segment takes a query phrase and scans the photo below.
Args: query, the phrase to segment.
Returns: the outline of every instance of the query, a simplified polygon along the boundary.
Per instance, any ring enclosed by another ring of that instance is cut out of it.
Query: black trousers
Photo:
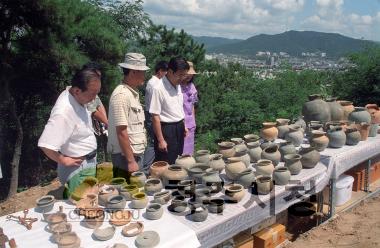
[[[173,123],[169,123],[161,122],[161,128],[163,136],[167,144],[167,152],[160,151],[158,148],[158,141],[155,135],[154,139],[155,161],[165,161],[171,164],[175,164],[175,161],[179,155],[182,155],[184,143],[185,126],[183,121]]]

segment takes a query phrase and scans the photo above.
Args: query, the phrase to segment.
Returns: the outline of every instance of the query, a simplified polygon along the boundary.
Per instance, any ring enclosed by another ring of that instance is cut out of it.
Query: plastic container
[[[340,206],[344,204],[351,199],[352,194],[352,190],[354,179],[352,176],[346,175],[341,175],[338,179],[336,183],[336,206]]]

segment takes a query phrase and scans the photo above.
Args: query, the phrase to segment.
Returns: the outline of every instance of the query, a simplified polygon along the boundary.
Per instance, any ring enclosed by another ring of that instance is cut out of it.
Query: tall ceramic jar
[[[370,113],[371,117],[371,124],[380,124],[380,110],[377,104],[368,104],[365,106],[368,112]]]
[[[331,121],[339,121],[343,120],[344,116],[344,111],[342,107],[336,100],[336,98],[328,98],[330,99],[326,99],[326,101],[329,107],[331,117]]]
[[[343,147],[346,142],[346,136],[341,127],[339,126],[332,126],[327,132],[327,136],[329,140],[329,147],[334,148],[339,148]]]
[[[225,142],[227,141],[218,143],[219,150],[217,151],[224,156],[223,157],[223,158],[227,158],[232,157],[235,155],[235,151],[234,146],[236,145],[232,142]]]
[[[288,141],[293,143],[296,147],[300,146],[303,142],[303,139],[304,135],[302,130],[300,126],[296,125],[290,125],[289,128],[289,132],[285,135],[285,139]]]
[[[343,115],[343,120],[348,120],[348,118],[349,114],[355,110],[355,109],[352,102],[350,101],[345,101],[341,100],[343,101],[338,101],[338,103],[342,106],[344,114]]]
[[[209,150],[198,150],[197,152],[196,150],[195,157],[195,161],[199,163],[205,163],[207,164],[209,162],[210,152]]]
[[[261,149],[259,141],[254,141],[256,142],[251,142],[247,143],[248,150],[248,154],[250,157],[250,162],[255,162],[261,159],[261,155],[262,149]]]
[[[291,174],[287,167],[279,167],[275,169],[273,173],[273,178],[275,182],[276,185],[284,185],[288,184],[289,180],[290,180]]]
[[[314,147],[310,146],[311,147],[302,148],[299,153],[302,156],[301,161],[303,168],[309,169],[310,168],[314,168],[320,160],[320,154]]]
[[[369,133],[370,128],[370,124],[364,122],[360,124],[356,124],[356,127],[359,131],[361,135],[361,141],[363,141],[367,140]]]
[[[302,113],[304,116],[306,122],[315,121],[320,121],[323,123],[330,121],[330,109],[327,103],[323,100],[322,99],[321,95],[310,95],[309,97],[309,101],[303,104]]]
[[[288,141],[283,141],[285,142],[281,142],[280,145],[279,150],[281,155],[281,159],[282,161],[284,160],[284,156],[290,154],[296,154],[296,149],[292,142]]]
[[[205,175],[202,176],[202,184],[210,188],[211,189],[211,193],[216,193],[220,192],[223,188],[224,183],[222,179],[219,175],[218,171],[216,171],[212,169],[207,169]]]
[[[274,186],[273,187],[273,182],[272,177],[268,176],[260,176],[262,177],[258,177],[257,182],[257,190],[258,194],[265,195],[270,193]]]
[[[285,165],[283,166],[287,167],[291,174],[292,175],[296,175],[300,173],[302,169],[302,165],[301,160],[302,156],[298,154],[287,154],[289,155],[285,155],[284,159],[285,161]]]
[[[277,126],[278,132],[278,138],[283,139],[284,139],[285,135],[285,134],[289,132],[289,125],[288,125],[290,121],[289,119],[285,119],[279,118],[281,119],[276,119]]]
[[[238,174],[245,170],[247,168],[245,164],[240,160],[241,159],[236,157],[232,157],[227,159],[227,163],[225,168],[226,176],[230,179],[235,181],[238,175]]]
[[[249,143],[259,141],[260,137],[258,135],[252,134],[246,134],[248,135],[244,135],[244,139],[246,143]]]
[[[172,165],[162,174],[163,182],[163,183],[166,187],[173,188],[177,187],[177,184],[182,180],[186,179],[188,176],[188,174],[186,170],[182,167],[178,165]]]
[[[276,123],[274,122],[265,122],[263,123],[263,127],[260,131],[260,136],[264,139],[268,141],[272,141],[276,139],[278,135],[278,131],[276,127]]]
[[[272,161],[275,166],[281,161],[281,155],[276,144],[273,144],[263,150],[261,154],[261,158],[263,159],[267,159]]]
[[[240,158],[240,159],[246,166],[247,168],[250,164],[250,156],[248,154],[248,149],[245,147],[239,147],[235,148],[235,157]]]
[[[149,171],[150,171],[150,176],[154,178],[161,178],[161,176],[165,170],[169,167],[169,164],[165,161],[157,161],[151,164]]]
[[[274,166],[271,160],[264,159],[260,159],[255,166],[256,171],[256,175],[268,176],[272,176],[272,174],[274,170]]]
[[[317,130],[313,130],[312,132],[312,136],[310,140],[310,145],[315,147],[317,151],[321,152],[322,151],[326,149],[329,143],[329,139],[326,135],[326,132]]]
[[[220,172],[225,169],[225,163],[223,159],[223,155],[221,154],[211,154],[210,156],[210,160],[208,165],[213,169]]]
[[[346,145],[356,145],[360,142],[361,138],[361,134],[360,133],[357,129],[358,128],[349,127],[348,129],[347,127],[345,134],[346,132]]]
[[[362,107],[355,107],[355,110],[349,114],[348,119],[348,120],[357,124],[366,123],[371,123],[371,116],[369,112],[368,112],[366,108]]]

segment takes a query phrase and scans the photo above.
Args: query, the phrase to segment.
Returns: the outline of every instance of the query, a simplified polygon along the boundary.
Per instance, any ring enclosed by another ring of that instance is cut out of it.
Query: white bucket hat
[[[144,55],[137,53],[128,53],[125,55],[125,59],[123,63],[119,63],[118,65],[123,68],[125,68],[135,70],[145,71],[150,69],[150,68],[146,66],[146,59]]]

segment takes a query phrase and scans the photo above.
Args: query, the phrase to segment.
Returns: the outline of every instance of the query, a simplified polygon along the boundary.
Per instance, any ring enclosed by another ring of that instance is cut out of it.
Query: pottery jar
[[[196,162],[196,160],[190,155],[186,155],[188,154],[184,155],[178,156],[175,162],[175,166],[176,165],[183,167],[185,169],[191,168]]]
[[[183,180],[178,183],[178,190],[179,194],[183,196],[188,198],[194,196],[195,192],[195,182],[192,180]]]
[[[64,222],[62,222],[54,226],[50,229],[51,228],[47,227],[52,234],[52,239],[55,244],[57,242],[57,238],[63,234],[68,233],[72,231],[72,225],[70,223]]]
[[[208,208],[211,213],[222,213],[225,207],[225,203],[223,198],[214,198],[210,199],[210,204],[209,202]]]
[[[348,120],[357,124],[366,123],[371,123],[371,116],[370,114],[365,107],[355,107],[355,110],[349,114],[348,119]]]
[[[232,142],[222,142],[218,143],[218,145],[219,148],[218,153],[222,154],[223,156],[223,158],[227,158],[232,157],[235,155],[235,151],[234,146],[236,145]]]
[[[274,170],[274,166],[271,160],[265,159],[260,159],[255,166],[256,171],[256,175],[271,176]]]
[[[110,196],[107,200],[107,202],[106,207],[109,212],[120,210],[124,209],[126,204],[126,200],[123,195],[118,195],[116,196]]]
[[[371,124],[370,126],[369,133],[368,137],[376,137],[377,135],[379,124]]]
[[[188,219],[195,222],[202,222],[206,220],[208,215],[208,210],[204,205],[200,203],[195,202],[193,203],[189,203],[190,213],[188,216]]]
[[[110,239],[114,236],[116,228],[115,226],[108,226],[110,227],[102,228],[96,228],[93,233],[96,239],[103,241],[106,241]]]
[[[251,142],[247,143],[248,150],[248,154],[250,158],[250,162],[257,162],[260,158],[261,160],[261,155],[262,149],[261,149],[259,141],[254,141],[256,142]]]
[[[140,234],[139,234],[135,240],[135,246],[138,248],[147,248],[156,247],[160,242],[160,237],[158,233],[154,231],[145,231]]]
[[[273,188],[274,187],[272,179],[272,177],[268,176],[260,176],[262,177],[258,177],[256,182],[257,184],[257,193],[263,195],[269,194]]]
[[[305,120],[304,121],[303,117],[299,117],[295,120],[293,120],[293,124],[301,126],[301,128],[305,131],[307,126]]]
[[[172,188],[176,188],[179,181],[186,179],[188,177],[188,173],[187,172],[183,167],[176,165],[172,165],[162,174],[163,182],[166,188],[167,187]]]
[[[302,156],[298,154],[289,154],[284,156],[285,164],[284,166],[289,170],[291,175],[296,175],[300,173],[302,169],[302,165],[301,160]]]
[[[236,203],[241,201],[245,194],[245,190],[243,186],[239,184],[232,184],[225,186],[224,192],[227,199],[228,200],[232,202]]]
[[[199,188],[195,189],[195,194],[193,200],[193,201],[198,202],[203,204],[207,204],[209,203],[209,199],[211,195],[211,189],[206,187],[202,188]]]
[[[344,116],[344,111],[342,107],[336,100],[336,98],[328,98],[327,100],[326,98],[327,105],[328,103],[331,119],[331,121],[339,121],[343,120]]]
[[[367,140],[369,133],[370,128],[370,124],[368,123],[364,123],[364,122],[360,124],[356,124],[356,127],[359,131],[361,135],[361,141],[363,141]]]
[[[327,136],[329,140],[329,147],[334,148],[339,148],[343,147],[346,142],[346,136],[341,127],[336,127],[331,127],[330,128],[327,132]]]
[[[223,159],[223,155],[221,154],[211,154],[210,156],[210,160],[208,164],[210,167],[211,168],[220,172],[224,170],[225,168],[225,163]]]
[[[246,166],[247,168],[250,164],[250,156],[248,155],[248,151],[247,147],[243,147],[242,146],[238,147],[235,147],[235,157],[240,159]]]
[[[277,126],[278,132],[278,138],[283,139],[284,139],[285,135],[289,132],[289,125],[288,125],[290,121],[289,119],[276,119]]]
[[[195,159],[197,163],[203,163],[207,164],[209,162],[210,152],[209,150],[200,150],[196,151],[195,155]]]
[[[205,174],[202,178],[202,184],[210,188],[212,194],[213,193],[217,193],[221,191],[224,184],[223,180],[222,179],[219,175],[218,171],[216,171],[212,169],[207,169]],[[242,164],[242,162],[240,161],[238,162]],[[246,167],[243,164],[244,168]],[[227,172],[227,167],[226,170]]]
[[[37,208],[43,213],[46,213],[52,210],[54,206],[55,201],[55,197],[52,195],[47,195],[40,198],[36,201]]]
[[[276,127],[276,123],[274,122],[265,122],[263,123],[263,127],[260,131],[260,135],[263,139],[268,141],[272,141],[276,139],[278,135],[278,130]]]
[[[127,185],[123,186],[120,190],[120,194],[123,195],[127,202],[128,201],[132,200],[132,195],[139,192],[139,189],[137,185]]]
[[[289,141],[283,141],[285,142],[281,142],[280,145],[279,150],[281,155],[281,159],[282,161],[284,160],[284,156],[288,154],[295,154],[297,152],[295,147],[293,143]]]
[[[371,124],[380,124],[380,111],[378,106],[376,105],[378,104],[368,104],[365,106],[368,112],[370,113],[371,117]]]
[[[260,148],[263,150],[273,144],[275,144],[275,143],[271,141],[267,141],[265,140],[260,144]],[[261,159],[261,156],[260,157]]]
[[[355,110],[355,109],[352,102],[350,101],[344,101],[342,100],[337,102],[342,106],[343,112],[343,120],[348,120],[348,118],[349,114]]]
[[[249,168],[238,174],[237,179],[238,183],[244,186],[244,188],[250,188],[255,181],[255,176],[251,168]]]
[[[151,203],[153,204],[149,204],[146,209],[146,218],[150,220],[156,220],[161,218],[163,214],[163,208],[161,204],[155,203]]]
[[[146,179],[147,181],[146,175],[142,172],[136,171],[138,172],[133,172],[131,175],[130,180],[130,184],[134,184],[138,186],[140,188],[144,187],[145,183]]]
[[[241,149],[245,149],[243,148],[247,149],[246,145],[245,144],[243,139],[241,138],[231,138],[231,142],[232,142],[236,145],[234,146],[235,150],[239,148]]]
[[[227,163],[225,168],[225,172],[227,177],[232,180],[236,180],[236,178],[240,172],[244,171],[247,168],[244,162],[242,162],[240,158],[236,157],[231,157],[227,159]]]
[[[80,246],[81,241],[80,239],[75,232],[68,232],[61,235],[58,235],[56,239],[56,242],[58,246],[58,248],[79,248]]]
[[[171,198],[171,194],[170,191],[166,190],[164,191],[155,193],[153,196],[154,200],[154,202],[158,203],[162,205],[168,203]]]
[[[146,181],[144,187],[145,191],[148,195],[152,195],[157,192],[160,192],[163,188],[163,186],[161,180],[157,178],[151,178],[147,180]]]
[[[206,163],[196,163],[194,166],[188,169],[188,174],[190,178],[194,179],[196,183],[202,183],[202,176],[205,174],[206,170],[210,168],[210,166],[205,164]]]
[[[151,164],[149,171],[150,171],[150,176],[154,178],[161,178],[161,177],[163,173],[169,166],[169,164],[165,161],[157,161]]]
[[[261,156],[262,159],[268,159],[272,161],[275,166],[281,161],[281,155],[279,151],[278,146],[277,144],[273,144],[263,150]]]
[[[141,209],[146,207],[148,203],[148,199],[145,193],[141,192],[135,193],[137,194],[132,195],[131,208],[136,209]]]
[[[309,97],[309,101],[305,102],[302,109],[302,113],[304,116],[306,122],[315,121],[320,121],[323,123],[330,121],[331,116],[330,115],[330,109],[327,103],[323,100],[322,99],[321,95],[310,95]]]
[[[311,146],[309,147],[305,147],[300,150],[299,153],[302,157],[301,159],[302,167],[307,169],[312,168],[314,168],[320,160],[320,153],[315,149],[316,148]]]
[[[100,227],[103,224],[105,216],[104,211],[104,210],[100,208],[98,209],[93,209],[95,210],[91,213],[95,213],[90,217],[86,215],[82,222],[83,225],[88,228],[93,229]],[[112,212],[111,210],[110,212]]]
[[[310,140],[310,145],[315,147],[317,151],[321,152],[322,151],[326,149],[329,143],[329,139],[326,135],[326,132],[317,130],[313,130],[312,132],[312,136]]]
[[[300,126],[296,125],[289,125],[289,131],[285,136],[285,140],[291,142],[297,147],[301,145],[302,144],[304,135],[302,130]]]
[[[106,205],[107,201],[107,200],[110,196],[119,195],[119,193],[117,189],[115,187],[111,186],[104,186],[101,188],[100,189],[98,197],[98,201],[99,205],[104,206]]]
[[[259,141],[260,137],[258,135],[252,134],[246,134],[248,135],[244,135],[244,139],[246,143],[254,142]]]
[[[122,177],[114,177],[116,178],[112,178],[110,184],[114,187],[119,190],[122,186],[127,184],[126,181],[126,179]]]
[[[361,138],[361,134],[360,133],[357,129],[358,128],[347,128],[345,134],[346,132],[346,145],[356,145],[360,142]]]
[[[312,133],[314,130],[317,131],[324,131],[323,128],[323,124],[319,123],[310,123],[310,125],[308,127],[306,135],[309,137],[312,137]]]
[[[284,185],[288,184],[289,180],[290,180],[291,174],[287,167],[278,167],[280,168],[276,168],[273,173],[273,179],[276,185]]]

